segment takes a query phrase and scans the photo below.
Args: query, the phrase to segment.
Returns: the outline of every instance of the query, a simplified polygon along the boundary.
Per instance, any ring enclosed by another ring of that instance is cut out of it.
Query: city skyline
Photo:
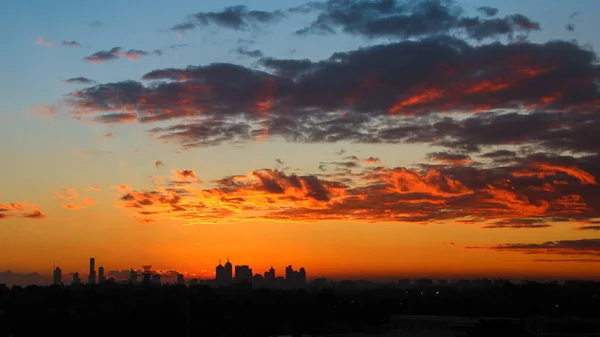
[[[127,275],[127,266],[153,265],[154,270],[204,279],[215,277],[219,258],[240,261],[241,274],[268,272],[272,265],[281,276],[288,265],[305,267],[309,278],[392,280],[405,278],[600,279],[600,101],[599,24],[592,13],[600,12],[600,1],[516,0],[329,0],[181,1],[176,5],[156,1],[146,6],[115,0],[96,2],[65,0],[58,3],[10,2],[0,3],[0,28],[7,42],[0,63],[0,256],[0,275],[40,273],[52,280],[49,268],[55,261],[65,273],[77,272],[83,284],[109,279],[113,270]],[[81,256],[93,256],[99,260],[87,261]]]

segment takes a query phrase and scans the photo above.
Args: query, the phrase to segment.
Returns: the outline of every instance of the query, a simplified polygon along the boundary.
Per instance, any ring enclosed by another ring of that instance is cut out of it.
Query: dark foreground
[[[553,284],[539,284],[518,286],[508,284],[501,287],[482,289],[436,288],[407,290],[391,286],[371,289],[343,288],[316,290],[282,290],[252,289],[236,286],[218,289],[202,286],[189,287],[172,285],[156,286],[140,286],[113,284],[91,286],[61,287],[54,286],[46,287],[31,286],[26,288],[0,286],[0,336],[158,336],[245,336],[318,335],[353,332],[383,333],[390,330],[390,318],[392,314],[507,317],[522,318],[540,315],[563,317],[569,316],[600,317],[600,286],[593,284],[570,286],[560,286]],[[482,332],[473,331],[474,336]]]

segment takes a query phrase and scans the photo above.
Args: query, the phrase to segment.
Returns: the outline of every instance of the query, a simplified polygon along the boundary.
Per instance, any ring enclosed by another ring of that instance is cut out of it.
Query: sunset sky
[[[577,278],[600,279],[600,84],[598,0],[517,0],[361,0],[143,1],[35,1],[3,1],[0,5],[0,30],[3,42],[0,59],[0,271],[49,274],[55,262],[65,274],[77,271],[86,276],[89,257],[113,273],[147,264],[162,272],[179,271],[190,277],[211,278],[220,259],[248,265],[261,274],[272,265],[283,276],[285,266],[306,267],[308,277],[391,279],[406,277],[459,278],[488,277],[562,279]]]

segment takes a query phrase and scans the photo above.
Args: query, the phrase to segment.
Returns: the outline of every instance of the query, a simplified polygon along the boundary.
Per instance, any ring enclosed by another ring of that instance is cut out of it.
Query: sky
[[[286,265],[306,268],[309,279],[316,277],[392,280],[405,277],[543,279],[599,279],[600,252],[600,76],[598,23],[593,14],[600,11],[597,0],[564,1],[558,0],[356,0],[150,1],[144,2],[70,0],[51,2],[27,0],[0,3],[0,35],[5,44],[0,53],[0,269],[27,278],[50,274],[53,266],[85,275],[90,257],[119,279],[125,270],[150,264],[160,273],[182,272],[186,277],[212,278],[219,260],[248,265],[261,274],[273,266],[281,276]]]

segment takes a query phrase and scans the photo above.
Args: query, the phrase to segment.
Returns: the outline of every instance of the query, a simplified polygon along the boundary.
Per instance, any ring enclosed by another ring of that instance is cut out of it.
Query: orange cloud
[[[131,185],[126,184],[122,184],[120,185],[111,187],[112,189],[116,189],[122,192],[126,192],[131,190],[132,189]]]
[[[155,169],[159,169],[160,166],[164,166],[165,164],[161,161],[155,161],[154,166],[157,168]]]
[[[37,40],[34,42],[38,45],[42,46],[49,47],[54,45],[54,42],[46,42],[43,36],[39,36]]]
[[[85,191],[95,191],[100,192],[102,190],[101,187],[100,187],[93,186],[89,188]]]
[[[78,197],[78,194],[75,188],[66,188],[68,189],[64,189],[60,192],[56,193],[55,198],[58,199],[74,199]]]
[[[172,179],[176,181],[185,182],[190,181],[195,183],[199,183],[201,182],[194,171],[195,170],[191,170],[187,169],[185,170],[171,170],[170,172],[174,174],[171,178]]]
[[[49,105],[41,105],[37,106],[34,106],[28,109],[28,111],[30,114],[43,119],[47,119],[50,120],[55,119],[55,116],[57,113],[56,109],[53,106]]]
[[[24,202],[18,202],[20,203],[0,204],[0,220],[5,219],[12,217],[19,217],[31,219],[43,219],[48,217],[40,211],[38,205],[31,204]]]
[[[77,203],[75,203],[63,204],[62,207],[66,209],[73,210],[78,210],[86,208],[90,205],[92,205],[96,203],[94,199],[90,198],[86,198],[85,200],[82,200]]]

